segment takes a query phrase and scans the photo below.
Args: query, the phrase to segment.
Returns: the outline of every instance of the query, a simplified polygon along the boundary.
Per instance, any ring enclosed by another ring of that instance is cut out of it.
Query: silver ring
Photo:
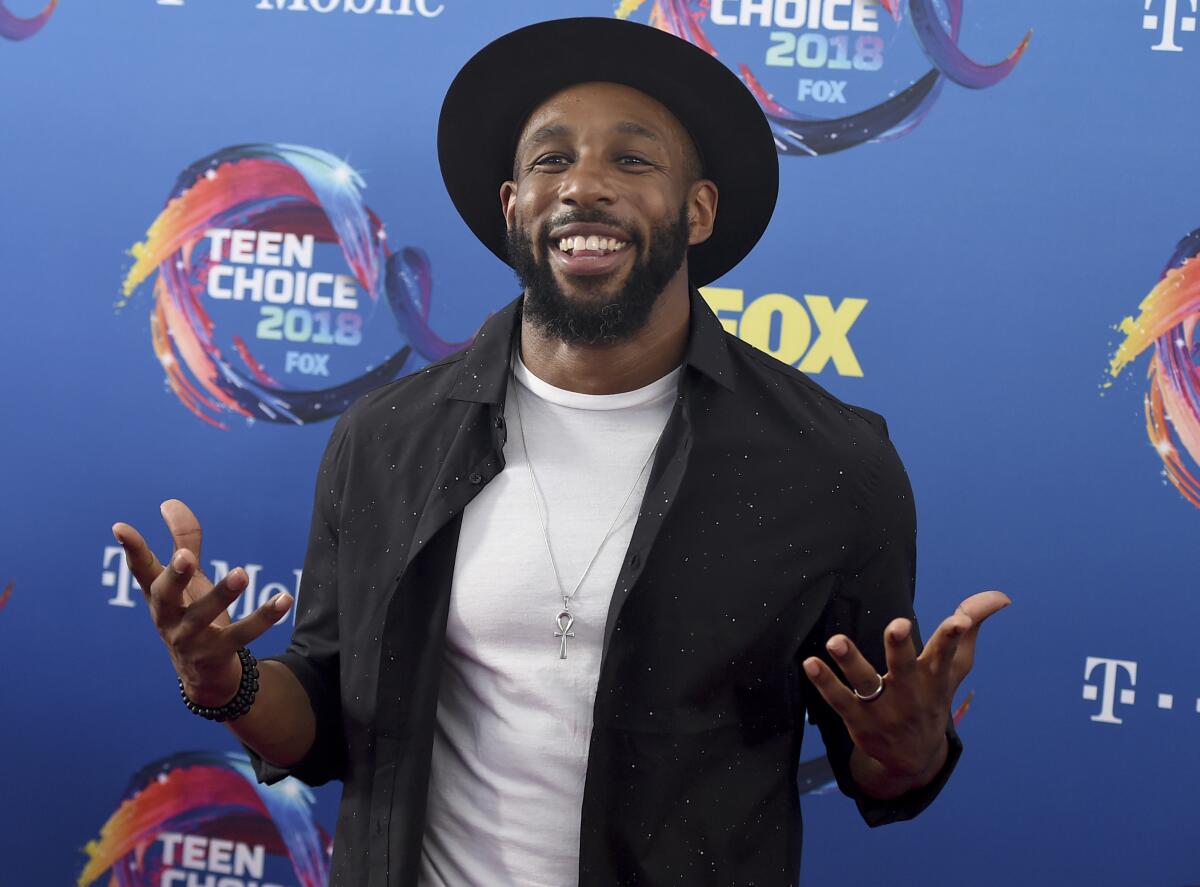
[[[866,703],[872,702],[879,698],[883,693],[884,689],[884,684],[883,677],[877,674],[878,686],[874,691],[866,695],[860,694],[857,689],[852,688],[853,695],[861,702]]]

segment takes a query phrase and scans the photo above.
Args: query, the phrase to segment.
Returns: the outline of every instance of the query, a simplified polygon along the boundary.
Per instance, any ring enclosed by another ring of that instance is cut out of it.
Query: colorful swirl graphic
[[[4,3],[0,0],[0,37],[13,41],[19,41],[27,39],[37,33],[45,24],[57,6],[58,0],[50,0],[40,13],[30,18],[19,18],[7,9]]]
[[[130,249],[135,261],[122,286],[126,300],[157,268],[151,324],[152,344],[174,393],[197,416],[216,427],[227,428],[220,418],[227,413],[279,423],[304,424],[337,416],[362,394],[424,363],[442,358],[468,344],[443,341],[428,325],[432,283],[429,261],[423,252],[413,247],[390,253],[381,221],[362,201],[363,180],[355,170],[326,151],[294,145],[252,144],[225,148],[189,166],[178,178],[164,208],[148,229],[146,240]],[[217,342],[215,326],[201,301],[213,261],[195,246],[215,227],[289,232],[340,246],[348,267],[373,302],[384,296],[406,345],[386,360],[348,382],[323,389],[296,390],[283,387],[264,369],[241,336],[232,335],[228,343],[242,364],[235,367]]]
[[[819,156],[845,150],[867,142],[889,141],[908,133],[923,120],[940,94],[943,77],[968,88],[979,89],[994,85],[1009,75],[1024,53],[1032,34],[1031,30],[1003,62],[993,65],[980,65],[957,48],[962,19],[962,0],[942,0],[946,17],[939,15],[938,0],[907,0],[916,36],[933,69],[886,101],[858,113],[842,117],[823,119],[801,114],[774,100],[745,63],[736,68],[760,103],[770,123],[780,155]],[[653,0],[648,23],[683,38],[715,56],[717,52],[701,25],[709,10],[711,0]],[[627,18],[644,5],[647,0],[621,0],[614,11],[617,18]],[[879,0],[898,24],[902,20],[904,0]]]
[[[243,754],[210,752],[183,752],[151,764],[134,775],[120,805],[100,830],[100,836],[84,847],[89,859],[77,882],[77,887],[87,887],[111,869],[110,887],[149,887],[163,882],[163,861],[149,852],[162,832],[177,832],[262,846],[271,856],[286,856],[301,887],[323,887],[328,881],[332,839],[312,818],[313,794],[307,786],[290,777],[273,786],[258,784],[247,758]]]
[[[1145,397],[1147,435],[1163,463],[1165,476],[1189,502],[1200,508],[1200,484],[1195,467],[1200,461],[1200,345],[1194,338],[1200,311],[1200,228],[1181,239],[1166,265],[1157,284],[1140,304],[1138,317],[1126,317],[1117,327],[1125,335],[1110,362],[1109,375],[1114,379],[1145,350],[1153,349],[1148,368],[1149,390]],[[1111,379],[1103,387],[1112,387]]]

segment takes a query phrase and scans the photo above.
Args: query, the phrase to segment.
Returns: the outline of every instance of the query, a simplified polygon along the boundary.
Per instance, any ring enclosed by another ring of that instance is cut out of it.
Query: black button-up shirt
[[[825,657],[825,639],[846,632],[881,673],[885,670],[882,630],[896,616],[912,617],[916,524],[910,486],[880,416],[837,400],[802,374],[730,336],[693,290],[689,337],[676,401],[663,435],[607,616],[580,824],[579,881],[583,887],[622,885],[794,885],[798,879],[801,827],[796,775],[806,711],[821,730],[838,783],[872,825],[913,817],[937,794],[962,749],[952,731],[950,760],[931,786],[887,803],[862,795],[848,773],[851,744],[842,724],[803,675],[801,663],[809,654]],[[292,644],[280,658],[305,686],[317,717],[317,738],[307,757],[286,771],[256,760],[261,779],[272,781],[290,773],[315,785],[336,778],[346,783],[336,828],[332,884],[371,887],[414,885],[419,867],[451,581],[463,509],[504,468],[504,401],[520,319],[520,300],[491,317],[468,349],[363,397],[337,422],[321,465]]]

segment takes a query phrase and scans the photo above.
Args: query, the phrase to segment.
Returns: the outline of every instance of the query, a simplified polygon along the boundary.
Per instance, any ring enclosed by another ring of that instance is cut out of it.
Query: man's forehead
[[[529,129],[524,134],[522,139],[523,143],[533,145],[559,138],[565,138],[574,134],[574,130],[569,124],[550,122],[545,125]],[[633,120],[619,120],[611,125],[611,130],[616,133],[639,136],[654,141],[661,141],[660,135],[656,130]]]
[[[539,103],[525,119],[518,134],[518,144],[540,142],[552,138],[569,136],[575,132],[571,122],[563,119],[579,110],[585,112],[589,121],[599,116],[601,111],[612,110],[617,118],[609,127],[616,131],[660,141],[673,141],[690,138],[685,128],[666,106],[651,96],[635,88],[611,82],[588,82],[569,86],[551,95]]]

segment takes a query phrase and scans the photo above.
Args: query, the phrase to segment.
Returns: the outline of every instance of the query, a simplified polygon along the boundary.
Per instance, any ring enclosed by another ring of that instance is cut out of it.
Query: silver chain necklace
[[[612,535],[632,496],[651,462],[657,447],[656,441],[595,552],[589,561],[582,575],[571,592],[566,592],[549,538],[547,521],[543,504],[544,497],[534,472],[527,447],[520,402],[520,384],[514,374],[512,391],[517,414],[522,450],[531,481],[533,495],[551,564],[562,600],[562,608],[556,618],[556,630],[553,635],[560,639],[559,659],[567,659],[567,639],[575,637],[574,631],[575,617],[570,609],[572,599],[579,590],[604,546]]]

